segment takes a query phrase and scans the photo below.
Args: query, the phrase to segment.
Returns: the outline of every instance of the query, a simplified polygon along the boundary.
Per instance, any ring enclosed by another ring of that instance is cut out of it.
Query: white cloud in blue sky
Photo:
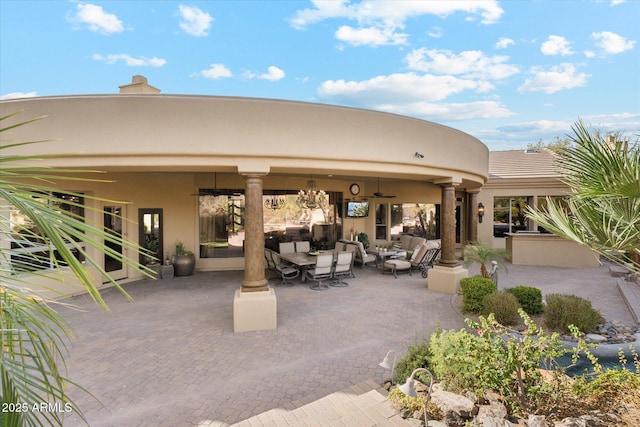
[[[164,93],[262,97],[329,103],[406,115],[452,126],[478,137],[492,149],[518,148],[540,139],[550,141],[571,131],[571,124],[580,117],[602,128],[640,135],[640,90],[638,53],[640,1],[554,0],[525,1],[471,0],[449,1],[374,1],[356,0],[187,2],[162,0],[68,2],[60,0],[32,3],[15,0],[2,0],[0,19],[0,98],[87,93],[112,93],[135,74],[143,74]]]
[[[123,23],[115,14],[106,12],[102,6],[84,3],[77,3],[75,12],[69,14],[68,19],[72,22],[79,24],[81,26],[85,26],[91,31],[101,33],[108,35],[124,31],[124,27]]]
[[[214,19],[209,13],[203,11],[197,7],[193,6],[186,6],[181,4],[179,7],[180,22],[178,26],[188,34],[193,36],[200,37],[207,36],[212,23]]]

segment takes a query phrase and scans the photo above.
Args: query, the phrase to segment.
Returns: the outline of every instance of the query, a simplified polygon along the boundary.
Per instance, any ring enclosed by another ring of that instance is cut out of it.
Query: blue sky
[[[522,148],[541,139],[544,143],[566,135],[579,117],[599,130],[621,132],[634,139],[640,132],[640,0],[560,1],[454,1],[248,1],[28,1],[0,0],[0,96],[4,99],[28,96],[117,93],[119,85],[129,84],[133,75],[142,74],[165,94],[193,94],[276,98],[333,104],[391,112],[437,122],[470,133],[495,150]]]

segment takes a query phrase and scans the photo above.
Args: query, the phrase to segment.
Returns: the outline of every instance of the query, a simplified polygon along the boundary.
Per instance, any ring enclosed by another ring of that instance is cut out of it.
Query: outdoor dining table
[[[281,253],[280,256],[281,259],[297,266],[301,268],[301,279],[304,284],[306,281],[306,272],[309,267],[316,264],[317,259],[317,255],[310,255],[307,253],[299,253]],[[334,251],[321,251],[316,254],[332,253]]]

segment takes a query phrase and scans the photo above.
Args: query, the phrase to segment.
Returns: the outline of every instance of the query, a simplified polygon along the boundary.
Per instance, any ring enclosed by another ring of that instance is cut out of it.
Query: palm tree
[[[463,250],[463,259],[465,267],[467,267],[473,263],[476,262],[481,264],[481,268],[480,272],[483,277],[490,278],[490,273],[485,265],[493,260],[500,266],[504,268],[505,266],[505,261],[507,254],[505,250],[492,247],[482,242],[478,241],[478,242],[466,244]]]
[[[63,280],[62,270],[71,271],[97,303],[107,308],[85,265],[92,266],[126,295],[125,291],[104,271],[98,260],[91,257],[86,248],[92,248],[150,276],[151,271],[108,247],[105,242],[121,245],[136,254],[140,252],[149,255],[144,249],[120,235],[104,231],[100,225],[91,224],[71,210],[59,209],[63,205],[92,209],[77,201],[80,196],[91,200],[90,196],[69,192],[63,194],[50,183],[86,180],[73,175],[79,171],[34,166],[34,161],[62,156],[27,156],[10,154],[13,149],[45,141],[0,143],[0,198],[3,210],[0,216],[0,285],[0,375],[3,410],[0,414],[0,425],[9,426],[38,425],[62,425],[64,411],[75,411],[84,419],[80,410],[68,396],[69,386],[80,387],[66,377],[64,359],[67,353],[66,342],[73,337],[70,327],[53,307],[59,303],[45,298],[29,289],[29,278],[39,274]],[[6,120],[11,120],[18,112],[0,118],[0,133],[4,136],[6,132],[39,119],[20,122],[5,127]],[[16,224],[10,221],[7,207],[16,209],[26,221]],[[58,274],[44,273],[37,267],[45,263],[51,263]],[[49,404],[57,411],[34,411],[34,405]],[[48,249],[38,252],[32,250],[35,246]]]
[[[619,264],[625,264],[635,272],[640,274],[640,148],[637,143],[627,147],[629,141],[623,141],[619,135],[614,136],[608,141],[598,132],[591,132],[580,119],[572,128],[574,135],[569,137],[574,144],[560,151],[558,160],[563,180],[571,189],[567,199],[568,209],[563,208],[559,202],[547,199],[547,208],[528,208],[529,217],[551,232],[589,247],[613,262]]]

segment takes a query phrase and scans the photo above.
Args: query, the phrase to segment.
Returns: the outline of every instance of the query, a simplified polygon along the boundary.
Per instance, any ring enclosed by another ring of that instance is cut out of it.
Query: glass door
[[[103,225],[105,232],[125,237],[126,235],[123,225],[123,220],[125,207],[122,205],[109,205],[103,207]],[[126,278],[128,274],[126,265],[121,261],[113,257],[105,251],[104,256],[104,269],[112,279],[117,280]],[[122,246],[106,239],[103,244],[122,256],[126,255]]]
[[[138,210],[138,224],[139,228],[138,232],[139,240],[138,242],[140,246],[147,249],[155,254],[156,260],[150,259],[141,255],[139,262],[145,265],[149,264],[153,262],[163,263],[164,256],[163,247],[163,213],[161,208],[147,208]]]

